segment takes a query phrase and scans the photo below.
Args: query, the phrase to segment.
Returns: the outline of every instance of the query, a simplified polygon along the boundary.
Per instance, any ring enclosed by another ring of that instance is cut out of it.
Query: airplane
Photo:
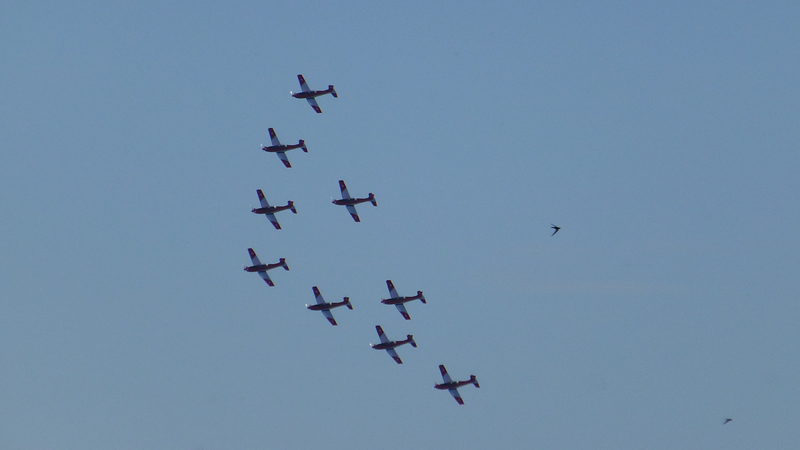
[[[399,346],[410,343],[412,347],[417,347],[417,345],[413,338],[413,335],[407,335],[407,340],[395,341],[389,341],[382,328],[379,324],[376,328],[378,334],[381,341],[381,344],[370,344],[373,349],[380,350],[386,350],[389,355],[394,359],[397,364],[403,364],[399,356],[394,349]]]
[[[336,205],[344,205],[353,218],[355,222],[360,222],[360,219],[355,208],[356,204],[367,202],[370,202],[377,207],[377,203],[373,193],[369,193],[368,197],[364,198],[355,198],[351,197],[343,180],[339,180],[340,191],[343,198],[334,200],[331,202]]]
[[[474,384],[475,388],[480,388],[480,386],[475,376],[476,375],[471,375],[469,380],[463,381],[452,381],[444,365],[440,365],[439,368],[444,381],[442,384],[435,384],[435,389],[444,390],[448,390],[455,399],[459,405],[463,405],[464,401],[463,400],[458,392],[457,388],[471,384]]]
[[[551,228],[555,230],[551,235],[552,236],[553,236],[562,228],[557,226],[554,225],[554,224],[550,224],[552,225]]]
[[[400,297],[397,292],[391,280],[385,280],[390,293],[391,298],[387,299],[382,299],[381,303],[389,305],[395,305],[398,310],[407,321],[411,319],[404,305],[404,303],[419,299],[423,303],[427,303],[422,291],[418,291],[416,296]]]
[[[262,146],[262,150],[271,153],[276,153],[287,169],[292,167],[285,153],[287,151],[301,147],[304,152],[308,153],[308,151],[304,140],[299,140],[298,144],[285,145],[281,144],[273,128],[269,128],[269,132],[272,144],[271,146]]]
[[[253,266],[247,266],[243,268],[247,272],[257,272],[271,288],[275,285],[268,275],[266,271],[279,267],[283,267],[287,272],[289,268],[285,261],[285,258],[280,258],[279,263],[269,264],[262,264],[261,262],[252,248],[248,248],[248,251],[253,264]]]
[[[253,208],[251,211],[256,214],[264,214],[276,229],[280,230],[281,227],[274,214],[274,213],[289,209],[295,214],[297,214],[293,201],[288,201],[287,206],[270,206],[261,189],[257,189],[257,194],[262,208]]]
[[[338,98],[338,95],[335,90],[333,85],[329,85],[328,89],[319,91],[312,91],[308,86],[302,74],[298,74],[297,77],[301,87],[302,92],[295,93],[289,92],[295,98],[305,99],[317,113],[322,113],[322,111],[317,103],[315,99],[316,97],[330,93],[333,97]]]
[[[330,310],[337,307],[343,306],[347,306],[348,309],[352,310],[353,308],[348,297],[344,297],[342,302],[336,302],[326,303],[317,286],[313,286],[312,289],[317,303],[313,305],[306,305],[307,309],[314,311],[321,311],[327,319],[333,326],[338,326]]]

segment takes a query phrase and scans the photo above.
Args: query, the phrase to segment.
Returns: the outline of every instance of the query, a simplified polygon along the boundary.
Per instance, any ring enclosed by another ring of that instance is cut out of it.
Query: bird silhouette
[[[727,424],[727,423],[732,421],[732,419],[730,418],[726,418],[723,424],[723,425]]]
[[[552,224],[551,228],[552,228],[556,231],[554,231],[551,236],[555,235],[561,228]]]

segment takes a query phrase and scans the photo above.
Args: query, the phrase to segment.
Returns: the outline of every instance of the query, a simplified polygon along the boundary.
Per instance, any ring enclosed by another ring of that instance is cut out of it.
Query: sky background
[[[681,1],[675,2],[347,2],[7,2],[0,8],[0,449],[119,449],[406,448],[788,449],[800,442],[800,236],[800,113],[800,5],[796,2]],[[403,366],[370,347],[379,323],[392,339],[414,334],[419,348],[399,347]],[[258,188],[276,205],[293,199],[299,214],[278,213],[283,231],[251,212]],[[464,407],[433,387],[443,363],[456,380],[476,374],[482,388],[461,387]],[[285,256],[291,271],[271,271],[274,288],[242,269],[251,246],[266,263]],[[315,284],[329,302],[350,296],[355,310],[334,309],[339,326],[332,328],[320,313],[307,310]],[[305,139],[310,153],[288,152],[293,169],[261,150],[272,126],[285,144]],[[391,278],[402,296],[423,290],[429,304],[409,303],[410,321],[378,300],[387,297],[385,281]],[[375,193],[379,206],[359,205],[360,224],[334,204],[341,178],[355,197]],[[319,97],[322,115],[291,95],[302,72],[313,90],[335,85],[340,98]],[[563,228],[551,238],[551,222]]]

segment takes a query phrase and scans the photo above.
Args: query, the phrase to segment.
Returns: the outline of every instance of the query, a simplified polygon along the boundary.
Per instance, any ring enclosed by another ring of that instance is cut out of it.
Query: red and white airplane
[[[261,206],[260,208],[253,208],[251,211],[256,214],[264,214],[276,229],[282,229],[274,214],[275,213],[289,209],[295,214],[297,214],[293,201],[288,201],[288,204],[284,206],[270,206],[261,189],[257,189],[257,193]]]
[[[285,258],[280,258],[279,263],[269,264],[262,264],[261,262],[252,248],[247,248],[253,265],[244,267],[245,272],[257,272],[271,288],[274,284],[266,272],[279,267],[283,267],[287,272],[289,268],[285,261]]]
[[[373,349],[380,350],[386,350],[389,355],[395,360],[397,364],[402,364],[402,361],[394,349],[399,346],[410,343],[412,347],[418,347],[412,335],[407,335],[407,340],[393,341],[389,341],[380,325],[375,326],[381,342],[380,344],[370,344]]]
[[[345,306],[351,310],[353,309],[349,297],[343,297],[343,302],[334,302],[326,303],[317,286],[313,286],[312,289],[317,303],[313,305],[306,305],[307,309],[314,311],[321,311],[323,314],[333,326],[338,326],[330,310],[337,307]]]
[[[338,95],[335,90],[333,85],[329,85],[328,89],[319,91],[311,91],[302,74],[298,74],[297,78],[300,84],[302,92],[295,93],[289,92],[295,98],[306,99],[313,109],[318,113],[322,113],[320,108],[315,99],[316,97],[329,94],[338,99]]]
[[[464,401],[459,394],[457,388],[471,384],[473,384],[476,388],[480,388],[480,386],[475,375],[471,375],[469,380],[463,381],[453,381],[449,375],[444,365],[440,365],[439,368],[444,381],[442,384],[435,384],[435,389],[444,390],[448,390],[453,397],[454,397],[458,404],[463,405]]]
[[[336,205],[344,205],[353,218],[355,222],[360,222],[360,219],[355,208],[355,205],[360,203],[371,202],[373,206],[377,206],[377,202],[373,193],[369,193],[368,197],[364,198],[355,198],[351,197],[343,180],[339,180],[339,183],[342,199],[333,200],[332,203]]]
[[[298,148],[302,148],[303,151],[307,153],[308,151],[304,140],[299,140],[298,144],[286,145],[281,144],[273,128],[269,128],[269,132],[272,145],[270,146],[262,146],[262,150],[271,153],[276,153],[287,169],[292,167],[285,153],[287,151]]]
[[[416,296],[400,297],[397,292],[391,280],[385,280],[390,293],[391,298],[387,299],[382,299],[381,303],[389,305],[395,305],[398,310],[407,321],[411,319],[404,305],[404,303],[419,299],[423,303],[427,303],[422,291],[418,291]]]

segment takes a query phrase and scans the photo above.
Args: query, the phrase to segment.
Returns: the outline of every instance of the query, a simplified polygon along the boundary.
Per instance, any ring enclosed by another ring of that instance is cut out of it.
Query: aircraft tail
[[[308,153],[308,150],[305,144],[305,141],[301,139],[300,141],[299,139],[299,144],[300,144],[303,151],[307,153]]]
[[[413,337],[413,335],[407,335],[407,339],[411,340],[410,341],[411,346],[416,348],[417,346],[417,345]]]
[[[285,261],[285,258],[280,258],[280,263],[286,271],[289,271],[289,268]]]
[[[377,202],[373,193],[369,193],[368,199],[373,205],[377,207]]]
[[[422,291],[418,291],[418,295],[420,296],[420,301],[424,304],[426,304],[427,303]]]
[[[477,376],[471,375],[470,381],[473,383],[476,388],[480,388],[480,386],[476,377]]]
[[[344,297],[345,305],[348,309],[353,310],[352,303],[351,305],[350,298],[348,297]]]
[[[297,214],[296,208],[294,207],[294,203],[293,201],[289,201],[290,210],[295,214]]]
[[[333,85],[329,85],[329,90],[330,90],[333,97],[338,98],[338,95],[335,90]]]

